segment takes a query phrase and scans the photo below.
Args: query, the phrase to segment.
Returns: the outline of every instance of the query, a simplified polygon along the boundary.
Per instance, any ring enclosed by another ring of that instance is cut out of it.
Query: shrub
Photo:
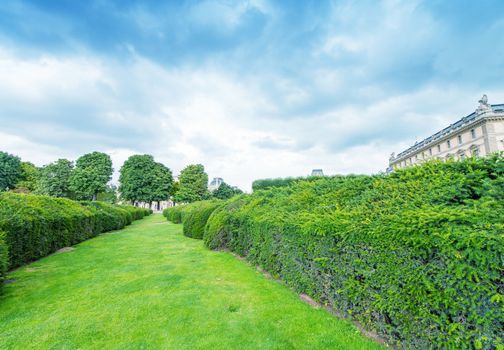
[[[133,218],[130,209],[116,207],[106,203],[96,202],[78,202],[67,199],[43,196],[9,193],[0,193],[0,230],[5,231],[5,241],[9,250],[9,260],[8,267],[13,268],[48,255],[63,247],[73,245],[109,230],[119,229],[130,223]]]
[[[170,208],[166,208],[163,212],[163,214],[167,219],[168,220],[176,224],[178,224],[182,223],[182,221],[183,211],[186,206],[187,205],[178,205],[180,206],[175,206]]]
[[[216,208],[222,204],[222,201],[207,201],[195,202],[187,205],[184,209],[185,213],[183,220],[183,232],[185,236],[198,239],[202,239],[204,234],[205,226],[209,217]]]
[[[5,241],[5,233],[2,231],[0,231],[0,289],[6,273],[7,272],[8,264],[8,249],[7,245]]]
[[[487,349],[502,348],[504,323],[504,286],[503,282],[504,242],[504,158],[496,155],[488,158],[442,163],[436,161],[394,172],[390,175],[336,177],[294,182],[289,185],[255,192],[251,195],[234,198],[215,210],[207,222],[204,237],[205,244],[212,249],[224,247],[236,252],[280,278],[297,291],[308,294],[320,302],[332,306],[396,343],[400,348],[426,348]]]

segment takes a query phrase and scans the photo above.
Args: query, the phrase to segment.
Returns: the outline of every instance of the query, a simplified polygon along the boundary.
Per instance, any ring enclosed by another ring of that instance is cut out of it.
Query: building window
[[[418,154],[415,156],[415,160],[418,160],[419,159]]]
[[[472,156],[477,157],[479,156],[479,148],[477,146],[473,146],[471,149],[471,152]]]
[[[441,152],[441,145],[437,145],[437,149],[438,153]]]
[[[447,142],[447,147],[450,148],[451,148],[451,142],[449,139]]]
[[[475,129],[471,129],[471,135],[472,139],[475,139],[476,137],[476,133]]]
[[[460,160],[464,160],[466,158],[466,154],[465,151],[461,150],[458,153],[459,158]]]
[[[429,155],[432,156],[432,148],[430,148],[429,151]]]
[[[458,137],[458,143],[459,145],[462,144],[462,136],[460,135],[458,135],[457,139]]]

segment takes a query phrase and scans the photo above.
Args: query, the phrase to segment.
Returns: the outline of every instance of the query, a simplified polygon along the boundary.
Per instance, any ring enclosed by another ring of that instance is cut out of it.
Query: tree
[[[233,187],[224,182],[222,182],[218,189],[211,193],[214,198],[226,200],[234,196],[235,195],[244,193],[239,188],[235,187]]]
[[[172,173],[169,168],[160,163],[156,163],[152,155],[133,155],[127,159],[121,168],[119,181],[120,181],[119,191],[122,198],[134,202],[146,202],[159,201],[168,199],[172,191],[173,183]]]
[[[20,180],[17,182],[15,190],[16,192],[27,193],[33,192],[36,190],[40,174],[40,169],[33,164],[29,162],[21,162],[21,166],[22,174]]]
[[[117,188],[116,186],[112,184],[113,185],[107,185],[105,191],[103,192],[98,193],[97,198],[98,201],[106,202],[112,204],[116,204],[117,202]]]
[[[73,196],[71,189],[70,179],[71,179],[74,167],[73,162],[66,159],[58,159],[58,160],[43,167],[40,172],[39,180],[37,186],[36,192],[40,194],[56,197],[61,197],[72,198]]]
[[[159,207],[159,202],[165,200],[169,198],[172,192],[173,182],[173,178],[171,170],[164,165],[160,163],[155,163],[151,173],[150,196],[150,201],[158,201],[158,209]]]
[[[186,202],[188,203],[206,199],[210,197],[208,190],[208,176],[204,170],[204,166],[200,164],[190,165],[181,171],[179,178],[179,189],[175,196],[176,202]]]
[[[112,163],[110,156],[104,153],[98,152],[94,152],[81,156],[76,162],[76,166],[70,178],[70,189],[74,192],[77,199],[84,200],[96,200],[97,194],[106,190],[106,184],[110,181],[113,172]]]
[[[8,190],[14,188],[17,182],[21,179],[22,175],[22,170],[20,158],[16,156],[0,151],[0,192]]]

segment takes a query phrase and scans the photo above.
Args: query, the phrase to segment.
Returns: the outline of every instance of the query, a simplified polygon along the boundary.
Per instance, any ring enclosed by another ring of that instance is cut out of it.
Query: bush
[[[222,204],[222,201],[212,201],[207,201],[195,202],[187,205],[184,210],[185,210],[186,214],[183,219],[183,232],[185,236],[198,239],[202,239],[204,234],[205,226],[209,217],[216,208]]]
[[[163,211],[163,215],[170,221],[176,224],[178,224],[182,223],[184,208],[188,205],[178,205],[180,206],[176,206],[168,208],[167,208]]]
[[[0,231],[0,289],[5,276],[7,271],[8,265],[8,249],[7,245],[5,241],[5,233],[2,231]]]
[[[0,193],[0,230],[5,231],[5,241],[9,250],[9,260],[8,267],[13,268],[48,255],[63,247],[76,244],[106,231],[119,229],[130,223],[133,218],[132,209],[116,207],[106,203],[96,202],[78,202],[67,199],[43,196],[9,193]],[[142,209],[142,214],[146,211]]]
[[[443,163],[436,161],[394,172],[390,175],[336,177],[294,182],[289,185],[255,192],[251,195],[234,198],[215,210],[208,220],[204,236],[205,244],[211,248],[228,248],[267,270],[301,293],[305,293],[359,321],[403,348],[495,349],[503,347],[502,330],[504,326],[504,286],[503,282],[504,242],[504,159],[498,155],[487,158]]]

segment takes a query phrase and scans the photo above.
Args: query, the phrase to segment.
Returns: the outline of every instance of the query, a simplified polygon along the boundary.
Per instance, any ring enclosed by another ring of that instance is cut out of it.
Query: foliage
[[[175,196],[176,202],[189,203],[202,200],[209,198],[210,195],[208,191],[208,176],[204,170],[204,166],[200,164],[190,165],[181,171],[179,178],[179,189]]]
[[[252,184],[253,191],[275,188],[276,187],[283,187],[288,186],[298,181],[315,181],[321,177],[290,177],[286,178],[262,179],[255,180]]]
[[[184,215],[185,210],[186,210],[188,205],[187,204],[185,205],[178,205],[173,207],[167,208],[163,210],[163,214],[167,219],[168,220],[174,223],[178,224],[182,223]]]
[[[233,187],[224,182],[219,186],[219,188],[212,192],[212,197],[213,197],[217,199],[225,200],[230,198],[238,194],[242,194],[244,192],[239,189],[240,188],[234,187]]]
[[[15,187],[15,192],[22,193],[30,193],[35,191],[37,187],[38,181],[40,174],[40,169],[33,164],[29,162],[21,162],[21,169],[22,173],[20,178]]]
[[[2,284],[6,274],[8,267],[8,249],[7,245],[5,241],[5,233],[2,231],[0,231],[0,289],[2,286]]]
[[[171,171],[167,167],[160,163],[156,163],[151,155],[133,155],[127,159],[121,168],[119,181],[120,181],[119,191],[122,198],[134,202],[145,202],[160,201],[168,199],[172,191],[173,180]]]
[[[205,244],[211,248],[227,248],[247,258],[283,280],[297,291],[304,293],[348,315],[393,341],[401,348],[420,348],[493,349],[503,347],[504,309],[503,271],[504,253],[504,158],[497,155],[487,158],[444,163],[436,161],[394,172],[390,175],[336,177],[294,182],[287,186],[273,188],[234,198],[213,212],[207,223],[204,238]]]
[[[216,208],[222,204],[222,201],[211,200],[202,201],[196,202],[186,205],[184,209],[186,214],[184,215],[182,223],[183,223],[183,232],[185,236],[198,239],[202,239],[204,234],[205,226],[209,217]]]
[[[97,194],[106,190],[106,186],[111,177],[113,172],[112,163],[110,156],[104,153],[98,152],[91,152],[93,153],[86,154],[77,159],[75,168],[70,178],[71,189],[75,194],[77,199],[86,200],[92,199],[96,200]]]
[[[359,333],[356,327],[348,321],[337,319],[324,310],[310,307],[284,285],[265,278],[252,267],[227,253],[208,251],[199,241],[182,236],[182,226],[163,224],[163,217],[153,215],[114,234],[108,234],[80,243],[74,251],[56,254],[11,272],[8,277],[17,281],[6,285],[0,303],[0,349],[231,349],[307,350],[344,349],[372,350],[383,348]]]
[[[120,208],[104,203],[93,203],[85,202],[81,203],[67,199],[33,195],[10,193],[0,193],[0,229],[6,233],[6,242],[9,249],[9,267],[13,268],[47,255],[63,247],[72,245],[95,236],[104,231],[121,228],[130,223],[133,216],[128,210]],[[135,211],[149,212],[144,209],[134,208]]]
[[[57,161],[44,166],[40,171],[39,181],[38,181],[36,193],[39,194],[55,197],[72,198],[73,196],[70,186],[70,180],[73,170],[73,162],[66,159],[58,159]]]
[[[117,187],[114,185],[107,185],[105,191],[97,194],[97,201],[108,202],[106,203],[112,204],[116,204],[117,202]]]
[[[21,178],[23,174],[21,164],[19,157],[0,151],[0,192],[8,190],[14,188],[16,184]]]

